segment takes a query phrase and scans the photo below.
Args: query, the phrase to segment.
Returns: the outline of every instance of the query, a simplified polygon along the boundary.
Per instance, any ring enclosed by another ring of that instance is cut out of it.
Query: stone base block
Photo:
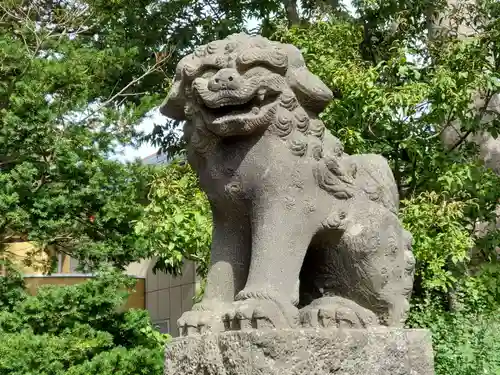
[[[209,334],[176,338],[166,346],[165,375],[325,375],[329,374],[344,375],[434,375],[433,356],[430,333],[425,330],[413,330],[379,327],[368,329],[315,329],[231,331],[218,334]]]

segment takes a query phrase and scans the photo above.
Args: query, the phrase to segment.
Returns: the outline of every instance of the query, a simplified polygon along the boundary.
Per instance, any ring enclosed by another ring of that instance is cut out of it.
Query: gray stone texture
[[[263,37],[236,34],[200,47],[179,62],[171,90],[160,111],[165,115],[185,122],[184,135],[188,142],[188,160],[198,174],[202,189],[206,192],[212,208],[214,226],[210,268],[203,300],[180,318],[178,324],[183,335],[255,328],[338,327],[403,326],[413,283],[414,259],[411,249],[412,235],[402,227],[397,215],[399,197],[392,172],[386,160],[379,155],[348,155],[339,140],[325,128],[319,114],[334,96],[329,88],[307,69],[300,51],[291,45],[270,41]]]
[[[191,336],[176,339],[167,346],[166,353],[165,375],[327,375],[331,374],[344,375],[434,375],[431,342],[428,332],[423,330],[407,330],[392,328],[378,327],[369,329],[312,329],[224,332],[226,333]]]

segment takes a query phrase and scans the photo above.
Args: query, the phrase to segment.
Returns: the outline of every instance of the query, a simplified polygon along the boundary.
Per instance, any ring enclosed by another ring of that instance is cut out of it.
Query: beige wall
[[[42,275],[48,273],[50,264],[49,253],[42,251],[36,251],[36,245],[30,242],[16,242],[7,245],[5,256],[10,260],[20,267],[21,271],[26,274],[37,275]],[[68,256],[61,253],[59,257],[60,265],[60,269],[61,273],[68,273],[70,270],[70,260]],[[29,255],[32,265],[27,266],[25,261]],[[2,270],[0,270],[0,274],[2,274]],[[55,251],[51,251],[55,254]]]
[[[174,277],[168,274],[161,272],[153,273],[152,269],[156,261],[150,259],[140,262],[131,264],[126,270],[127,274],[134,276],[145,277],[146,281],[146,287],[145,291],[146,299],[146,308],[150,313],[153,323],[158,326],[159,330],[164,333],[168,333],[175,337],[179,335],[176,322],[182,313],[191,309],[197,286],[197,279],[195,271],[195,264],[191,262],[185,263],[181,277]]]

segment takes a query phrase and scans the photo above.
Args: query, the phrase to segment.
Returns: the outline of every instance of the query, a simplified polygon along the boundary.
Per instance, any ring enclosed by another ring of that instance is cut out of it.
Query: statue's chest
[[[222,197],[226,196],[231,197],[239,196],[243,198],[248,197],[259,187],[266,183],[271,169],[273,160],[272,147],[268,147],[267,142],[261,140],[254,142],[245,142],[220,145],[214,152],[206,156],[203,168],[199,171],[200,177],[200,182],[203,188],[209,195],[213,194]]]

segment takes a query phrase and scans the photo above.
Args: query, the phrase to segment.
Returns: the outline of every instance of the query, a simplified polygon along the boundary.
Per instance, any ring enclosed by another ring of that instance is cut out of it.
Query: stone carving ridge
[[[414,260],[411,249],[412,235],[403,229],[397,215],[399,199],[394,178],[385,158],[377,155],[347,155],[339,140],[327,130],[318,115],[333,97],[331,90],[307,69],[300,51],[294,46],[271,41],[263,37],[236,34],[200,47],[179,62],[171,90],[160,111],[173,119],[185,121],[184,134],[188,142],[188,160],[196,171],[211,204],[214,224],[210,266],[204,300],[181,317],[178,323],[183,335],[255,328],[338,327],[401,326],[406,316],[413,280]]]

